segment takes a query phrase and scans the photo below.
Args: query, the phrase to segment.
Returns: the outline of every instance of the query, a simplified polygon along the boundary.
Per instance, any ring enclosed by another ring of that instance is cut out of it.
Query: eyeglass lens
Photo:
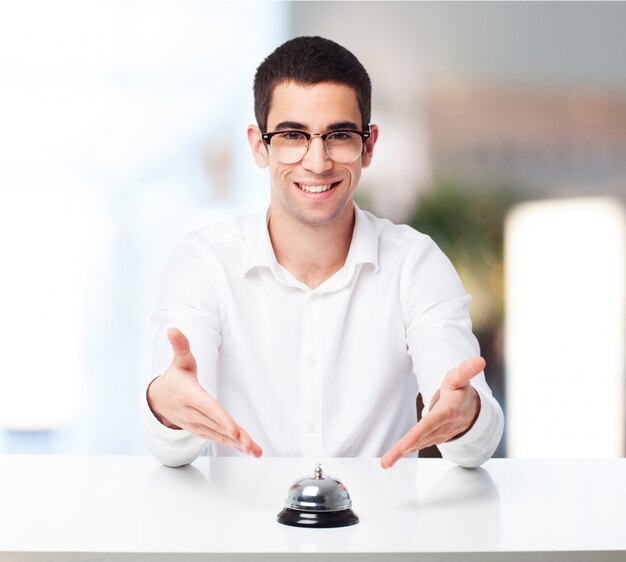
[[[295,131],[285,131],[284,134],[275,135],[271,140],[270,147],[275,158],[285,164],[295,163],[303,159],[308,151],[309,145],[314,139],[308,140],[305,135]],[[335,134],[331,134],[326,137],[325,143],[325,149],[330,159],[339,163],[349,163],[355,161],[361,153],[362,149],[362,141],[361,136],[355,133],[347,132],[338,132]]]

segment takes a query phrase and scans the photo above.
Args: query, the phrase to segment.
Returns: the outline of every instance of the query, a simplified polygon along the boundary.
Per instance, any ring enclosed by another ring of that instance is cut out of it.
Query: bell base
[[[290,508],[284,508],[277,516],[278,522],[285,525],[300,527],[325,528],[332,528],[353,525],[359,522],[358,516],[350,509],[346,509],[338,511],[326,511],[316,512],[295,510]]]

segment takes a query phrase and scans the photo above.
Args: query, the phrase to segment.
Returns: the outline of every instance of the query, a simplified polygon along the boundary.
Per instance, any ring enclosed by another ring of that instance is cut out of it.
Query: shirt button
[[[314,424],[310,424],[307,428],[307,432],[311,434],[312,434],[316,433],[317,429],[315,425]]]
[[[313,356],[310,356],[307,361],[308,365],[312,367],[317,365],[317,358]]]

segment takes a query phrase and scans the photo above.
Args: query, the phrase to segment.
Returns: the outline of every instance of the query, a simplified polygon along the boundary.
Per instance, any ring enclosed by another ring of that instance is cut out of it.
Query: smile
[[[298,188],[305,192],[312,193],[321,193],[327,191],[336,186],[340,182],[334,182],[329,184],[319,185],[309,185],[297,183],[296,184]]]

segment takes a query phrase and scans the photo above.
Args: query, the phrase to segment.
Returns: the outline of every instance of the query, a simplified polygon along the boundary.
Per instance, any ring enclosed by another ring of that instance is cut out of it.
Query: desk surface
[[[478,469],[462,469],[440,459],[401,459],[394,468],[383,472],[376,459],[200,458],[190,466],[174,469],[161,466],[151,457],[100,456],[20,456],[0,455],[0,562],[109,560],[149,561],[222,560],[394,560],[457,560],[463,555],[463,560],[626,560],[626,459],[598,460],[529,460],[493,459]],[[349,490],[360,524],[336,529],[304,529],[282,526],[276,520],[291,482],[311,472],[317,460],[323,463],[324,472],[341,480]]]

